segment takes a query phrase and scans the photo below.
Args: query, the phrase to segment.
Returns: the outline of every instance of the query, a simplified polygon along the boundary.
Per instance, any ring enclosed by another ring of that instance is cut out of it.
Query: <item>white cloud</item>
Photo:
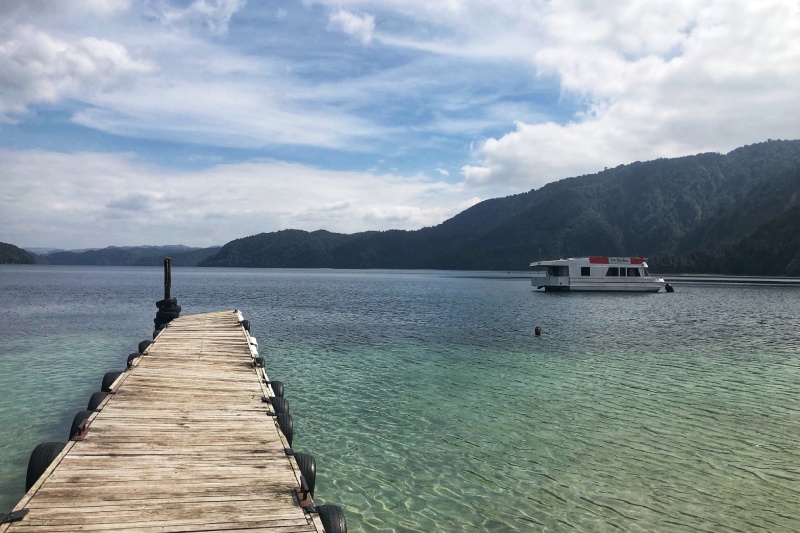
[[[161,2],[152,5],[154,15],[165,25],[202,25],[215,34],[221,35],[227,33],[231,18],[246,5],[247,0],[196,0],[184,8],[172,8],[169,3]]]
[[[566,121],[552,117],[516,117],[514,131],[477,144],[471,162],[462,169],[467,185],[528,188],[540,186],[550,181],[637,160],[683,155],[712,150],[723,151],[768,138],[800,138],[800,41],[800,5],[794,0],[767,0],[760,2],[717,0],[681,0],[658,4],[645,0],[616,3],[598,3],[585,0],[515,1],[488,3],[477,0],[431,2],[420,0],[317,0],[321,4],[355,10],[372,10],[384,18],[404,19],[408,23],[381,27],[381,43],[451,58],[513,62],[559,81],[562,101],[575,103],[583,110]]]
[[[124,46],[108,40],[86,37],[70,42],[53,37],[28,25],[17,27],[0,46],[0,84],[4,89],[0,94],[0,120],[10,121],[10,114],[24,112],[30,104],[45,102],[51,103],[67,98],[84,97],[124,85],[135,76],[152,72],[155,67],[149,62],[131,57]]]
[[[65,6],[63,1],[57,0],[48,0],[47,3],[52,4],[61,4],[61,9],[75,10],[74,9],[80,10],[101,16],[107,16],[128,10],[131,4],[131,0],[84,0],[78,3],[69,3]]]
[[[586,98],[585,112],[568,123],[517,123],[516,130],[499,138],[486,140],[475,152],[475,160],[492,171],[491,181],[538,187],[550,181],[633,161],[691,154],[704,151],[727,151],[738,146],[771,138],[796,138],[799,133],[800,102],[796,97],[800,88],[800,17],[796,2],[775,1],[762,3],[708,2],[689,17],[684,7],[672,5],[681,13],[654,13],[649,17],[666,22],[659,32],[652,20],[626,28],[632,14],[625,12],[604,19],[607,27],[596,31],[592,53],[574,41],[584,39],[584,31],[565,31],[563,21],[552,22],[551,32],[563,36],[537,54],[535,62],[544,71],[558,73],[565,91]],[[585,17],[597,24],[591,12],[584,12]],[[628,56],[638,50],[638,57]]]
[[[222,165],[194,172],[172,170],[141,163],[131,154],[70,153],[0,150],[0,166],[4,172],[0,184],[0,240],[27,246],[50,245],[72,248],[107,245],[163,244],[180,242],[189,245],[213,245],[258,232],[294,228],[309,230],[323,229],[347,233],[373,229],[413,229],[438,224],[478,201],[461,187],[421,176],[331,171],[297,164],[269,161]]]
[[[373,126],[352,116],[310,103],[303,109],[303,100],[295,101],[289,91],[280,91],[283,82],[277,80],[272,88],[260,86],[257,79],[233,81],[229,76],[212,77],[203,75],[195,80],[188,73],[179,84],[170,84],[164,79],[142,80],[134,90],[98,95],[93,101],[94,107],[77,112],[72,119],[79,124],[119,135],[197,143],[223,147],[254,148],[284,144],[307,145],[336,148],[347,147],[352,138],[366,135],[373,131]]]
[[[436,168],[435,170],[440,174],[443,176],[447,176],[450,174],[448,170],[440,168]]]
[[[349,35],[357,38],[364,44],[368,44],[372,41],[375,28],[375,20],[373,15],[366,14],[360,15],[341,8],[330,15],[330,20],[331,26],[340,29],[345,33]]]

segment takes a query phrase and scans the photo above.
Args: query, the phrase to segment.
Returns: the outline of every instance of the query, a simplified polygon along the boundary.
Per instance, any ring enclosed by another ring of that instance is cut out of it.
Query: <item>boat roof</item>
[[[590,265],[600,265],[604,264],[613,265],[640,265],[647,267],[646,258],[634,257],[621,257],[599,256],[587,256],[589,257],[572,258],[532,262],[529,267],[540,266],[564,266],[577,264]]]

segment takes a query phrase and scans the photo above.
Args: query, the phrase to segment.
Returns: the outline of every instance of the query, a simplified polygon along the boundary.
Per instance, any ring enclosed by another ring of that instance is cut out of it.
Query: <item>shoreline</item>
[[[178,266],[182,271],[193,270],[202,271],[209,270],[256,271],[260,270],[274,272],[306,272],[311,271],[337,273],[394,273],[399,272],[424,274],[431,273],[456,277],[477,277],[493,279],[530,279],[530,272],[523,270],[460,270],[438,269],[350,269],[328,268],[276,267],[200,267]],[[800,285],[800,277],[772,276],[744,276],[715,274],[650,273],[651,275],[664,278],[667,283],[725,283],[779,285],[785,286]],[[13,267],[54,269],[65,268],[117,268],[126,269],[130,268],[143,270],[156,269],[160,271],[161,267],[145,265],[97,265],[75,264],[68,265],[1,263],[0,267],[13,268]]]

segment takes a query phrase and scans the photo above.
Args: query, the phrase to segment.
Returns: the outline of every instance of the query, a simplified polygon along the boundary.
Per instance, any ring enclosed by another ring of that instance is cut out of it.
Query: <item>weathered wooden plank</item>
[[[188,450],[186,456],[168,456],[143,452],[141,456],[113,455],[86,455],[70,454],[69,459],[62,462],[62,470],[78,471],[82,469],[99,470],[112,469],[123,472],[129,470],[133,471],[150,468],[169,468],[174,469],[221,464],[228,468],[232,468],[238,465],[255,468],[269,468],[275,465],[282,467],[288,464],[285,456],[274,453],[270,450],[254,450],[250,453],[223,454],[218,450],[213,450],[210,454],[206,448]]]
[[[217,490],[218,487],[206,487],[194,488],[185,486],[183,491],[126,491],[124,485],[105,487],[101,491],[96,487],[83,486],[71,487],[52,487],[41,491],[27,508],[45,507],[50,509],[63,507],[66,501],[72,498],[79,498],[85,508],[94,507],[113,507],[121,505],[131,508],[146,504],[194,503],[213,502],[257,502],[260,508],[280,507],[293,502],[292,494],[282,494],[276,486],[265,483],[254,487],[250,484],[237,486],[228,485],[222,490]]]
[[[74,531],[105,531],[121,533],[167,532],[176,533],[185,532],[218,531],[263,530],[271,533],[280,532],[301,532],[314,531],[307,518],[271,519],[260,516],[255,516],[238,517],[234,516],[204,517],[161,520],[144,520],[134,521],[121,519],[117,520],[110,518],[102,522],[87,522],[81,523],[71,522],[62,524],[55,520],[41,521],[28,519],[14,524],[14,531],[56,533]]]
[[[178,523],[172,522],[167,525],[157,525],[151,524],[136,526],[132,526],[125,524],[92,524],[77,526],[69,526],[59,527],[54,525],[42,526],[28,526],[21,523],[13,530],[29,533],[59,533],[109,531],[116,533],[190,533],[224,531],[234,531],[244,533],[304,533],[310,530],[308,525],[275,525],[267,523],[251,522],[244,523],[238,521],[233,523]]]
[[[288,503],[282,508],[265,508],[270,511],[268,515],[258,506],[239,501],[221,502],[182,503],[174,502],[159,505],[151,504],[141,504],[134,506],[119,506],[115,508],[101,507],[62,507],[54,509],[40,508],[29,521],[29,525],[46,524],[65,524],[105,523],[109,524],[142,521],[142,517],[146,517],[146,521],[153,523],[175,520],[195,520],[206,518],[212,522],[225,521],[262,521],[270,523],[291,521],[300,523],[307,522],[304,512],[299,508],[292,508]]]

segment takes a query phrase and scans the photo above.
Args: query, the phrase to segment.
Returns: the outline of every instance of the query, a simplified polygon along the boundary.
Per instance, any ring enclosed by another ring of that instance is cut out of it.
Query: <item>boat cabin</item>
[[[657,291],[664,283],[663,279],[650,277],[645,259],[636,257],[621,257],[591,256],[584,258],[574,258],[535,262],[530,265],[532,269],[532,285],[547,290],[594,290]]]

